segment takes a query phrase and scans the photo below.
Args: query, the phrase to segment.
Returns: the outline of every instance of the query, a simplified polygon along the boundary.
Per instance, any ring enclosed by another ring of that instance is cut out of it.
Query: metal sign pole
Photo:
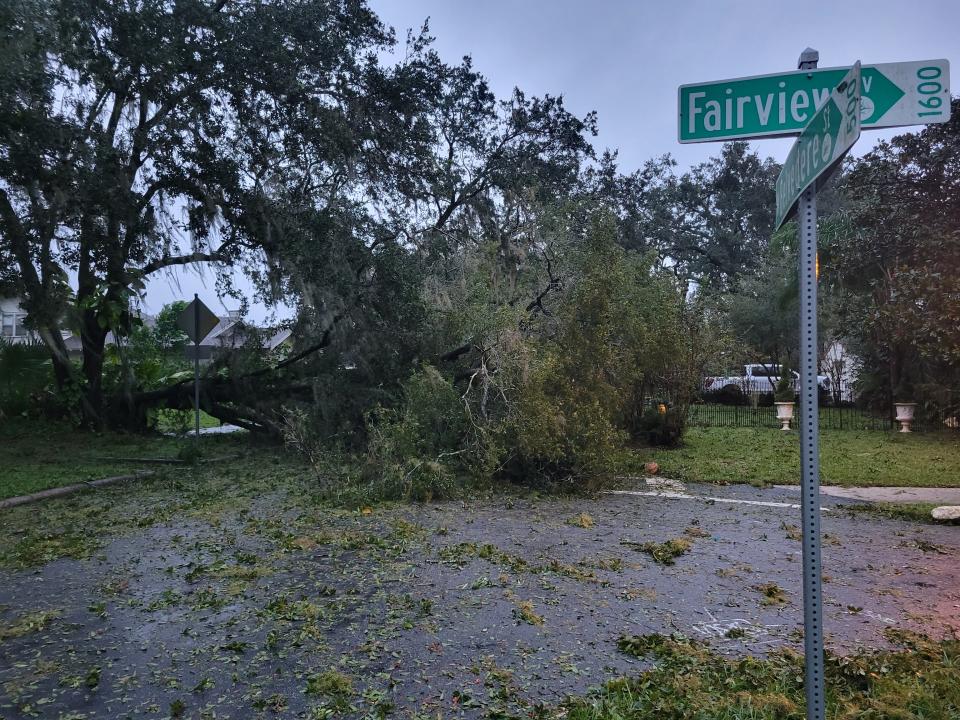
[[[816,183],[812,183],[801,195],[798,206],[800,256],[799,262],[800,301],[801,419],[800,437],[801,467],[801,492],[804,616],[806,720],[825,720],[824,657],[822,621],[819,464],[819,429],[817,364],[817,220]],[[816,68],[818,53],[808,50],[801,55],[799,69]]]
[[[195,420],[195,442],[197,449],[199,446],[200,424],[200,378],[199,367],[201,342],[207,335],[213,331],[220,321],[214,313],[200,301],[198,295],[195,293],[193,302],[187,305],[177,317],[176,324],[194,343],[194,398]]]
[[[200,400],[199,373],[200,309],[200,302],[197,294],[195,292],[194,303],[194,328],[195,360],[194,364],[195,376],[195,391],[194,395],[195,413],[195,443],[199,444],[200,426]]]

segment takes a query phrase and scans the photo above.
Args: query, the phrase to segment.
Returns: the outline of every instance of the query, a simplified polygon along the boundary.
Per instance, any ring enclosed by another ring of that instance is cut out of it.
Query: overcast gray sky
[[[800,52],[808,45],[820,51],[820,67],[848,65],[859,59],[865,64],[947,58],[955,74],[960,64],[960,0],[807,0],[803,2],[749,0],[368,0],[384,22],[394,27],[402,43],[407,28],[418,28],[427,17],[441,57],[451,64],[469,53],[477,69],[486,75],[498,96],[506,96],[517,86],[529,94],[563,94],[568,109],[580,115],[597,110],[600,130],[594,145],[619,149],[622,170],[631,171],[652,157],[671,152],[683,169],[718,152],[718,144],[680,145],[677,141],[677,87],[682,84],[793,70]],[[212,278],[204,284],[196,274],[180,275],[180,287],[163,278],[150,284],[147,311],[156,312],[165,302],[199,292],[218,313],[224,309],[215,300]],[[793,140],[759,140],[754,147],[782,163]],[[879,139],[901,132],[865,130],[854,151],[861,155]],[[257,306],[251,316],[261,322],[267,311]]]

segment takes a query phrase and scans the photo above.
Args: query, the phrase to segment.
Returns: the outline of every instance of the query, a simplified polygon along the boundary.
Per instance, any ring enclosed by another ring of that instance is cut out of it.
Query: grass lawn
[[[0,425],[0,499],[22,495],[54,487],[128,473],[140,469],[163,467],[155,464],[139,463],[134,459],[151,458],[175,459],[183,447],[192,440],[165,436],[115,433],[94,434],[72,430],[69,426],[22,420],[14,420]],[[237,441],[227,436],[208,436],[200,438],[204,447],[213,452],[225,452]],[[112,460],[108,458],[130,458],[135,460]]]
[[[156,422],[158,431],[164,433],[187,433],[193,430],[195,426],[195,417],[193,411],[184,411],[164,409],[157,411]],[[200,428],[207,428],[220,426],[221,422],[201,409],[200,416]]]
[[[821,435],[821,481],[825,484],[849,486],[887,486],[960,487],[960,436],[953,434],[908,434],[874,431],[822,430]],[[796,484],[799,480],[799,437],[797,433],[761,428],[694,428],[687,432],[683,446],[678,449],[641,451],[642,460],[656,460],[664,476],[689,481],[716,482],[743,482],[755,484]]]
[[[657,664],[636,678],[614,680],[592,696],[568,700],[563,717],[573,720],[659,720],[663,718],[708,718],[715,720],[800,720],[804,717],[803,658],[792,651],[774,651],[764,658],[725,658],[692,641],[653,635],[621,638],[620,651],[655,660]],[[955,718],[960,704],[960,642],[936,643],[891,629],[887,637],[907,649],[877,651],[842,657],[828,653],[825,666],[828,718]]]

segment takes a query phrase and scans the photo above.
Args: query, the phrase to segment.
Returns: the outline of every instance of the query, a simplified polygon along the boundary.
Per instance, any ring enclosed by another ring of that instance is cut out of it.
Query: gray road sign
[[[219,318],[205,305],[197,297],[178,315],[176,323],[179,328],[185,332],[193,343],[200,343],[214,328],[219,322]]]

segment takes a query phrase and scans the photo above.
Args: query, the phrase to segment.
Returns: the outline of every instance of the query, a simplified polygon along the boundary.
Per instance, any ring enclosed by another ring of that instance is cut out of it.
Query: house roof
[[[252,332],[260,332],[264,334],[263,347],[268,350],[274,350],[292,337],[292,331],[288,328],[260,328],[246,324],[238,311],[230,311],[226,316],[218,316],[219,322],[200,344],[201,348],[241,348],[249,339]],[[64,328],[61,332],[68,353],[79,354],[82,350],[82,343],[80,335]],[[20,308],[19,297],[0,295],[0,302],[5,312]],[[156,316],[140,312],[139,316],[145,326],[151,328],[156,327]],[[108,332],[105,341],[105,345],[116,344],[114,332]]]
[[[271,328],[258,328],[247,324],[237,315],[232,314],[225,317],[220,317],[220,321],[201,343],[201,347],[209,346],[220,348],[240,348],[249,340],[251,332],[270,332]],[[292,335],[292,331],[288,328],[280,328],[273,331],[270,335],[263,338],[263,347],[268,350],[273,350],[288,340]]]

